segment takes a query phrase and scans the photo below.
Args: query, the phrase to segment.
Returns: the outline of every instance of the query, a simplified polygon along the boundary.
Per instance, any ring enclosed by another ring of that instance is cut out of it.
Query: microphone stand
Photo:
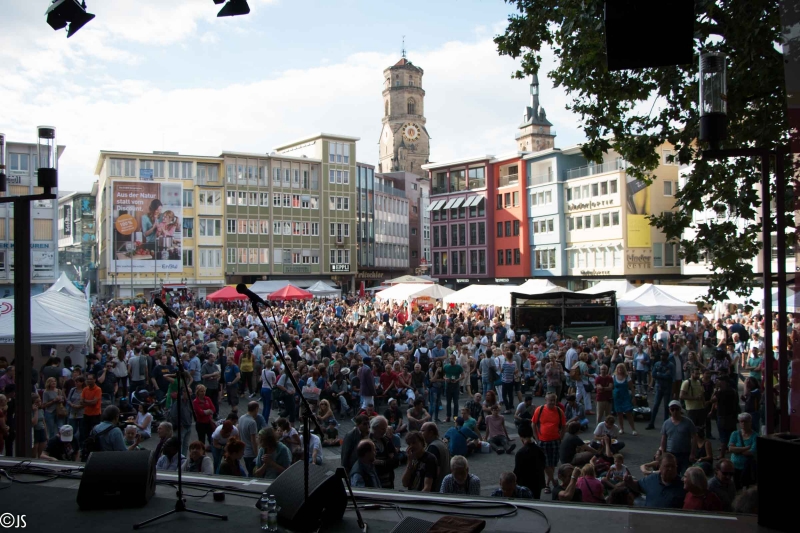
[[[177,429],[179,463],[177,472],[178,474],[177,501],[174,509],[140,523],[134,524],[132,529],[136,530],[143,526],[171,515],[175,513],[180,513],[184,512],[216,518],[226,521],[228,520],[227,515],[221,515],[188,508],[182,490],[182,465],[180,460],[181,446],[181,429],[179,426]],[[177,373],[177,378],[183,385],[183,390],[178,386],[177,411],[178,425],[180,426],[182,419],[181,414],[182,396],[185,391],[187,398],[191,399],[187,383],[183,376],[182,363],[179,359],[178,361],[181,367]],[[177,354],[177,341],[170,322],[169,314],[165,312],[165,317],[170,335],[173,342],[173,351]],[[195,414],[190,410],[193,416]]]
[[[291,372],[286,369],[286,374],[294,387],[296,392],[300,394],[302,412],[303,428],[303,445],[304,467],[304,499],[307,500],[309,495],[309,468],[310,446],[310,421],[312,421],[322,435],[322,430],[315,417],[312,416],[310,406],[307,400],[302,394],[302,390]],[[281,358],[284,368],[286,368],[285,357],[279,345],[275,339],[270,329],[262,315],[258,307],[258,301],[251,297],[252,308],[262,323],[273,346]]]

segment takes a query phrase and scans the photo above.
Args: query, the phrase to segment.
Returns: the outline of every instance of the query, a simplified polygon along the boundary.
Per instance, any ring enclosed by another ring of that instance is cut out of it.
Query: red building
[[[523,282],[530,277],[531,267],[527,217],[526,186],[526,166],[522,158],[523,153],[516,153],[509,156],[496,158],[491,161],[491,172],[494,196],[492,206],[494,213],[494,224],[492,229],[494,254],[492,259],[495,265],[495,278],[500,282]]]

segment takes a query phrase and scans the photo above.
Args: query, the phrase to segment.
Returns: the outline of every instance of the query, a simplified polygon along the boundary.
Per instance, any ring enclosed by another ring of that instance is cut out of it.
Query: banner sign
[[[654,321],[693,321],[697,319],[697,314],[691,315],[625,315],[621,316],[621,319],[627,322],[638,322],[643,321],[647,322]]]
[[[120,182],[113,183],[112,198],[112,221],[113,229],[110,233],[112,257],[111,264],[111,272],[137,272],[141,273],[162,272],[182,272],[182,185],[166,183],[128,182]]]

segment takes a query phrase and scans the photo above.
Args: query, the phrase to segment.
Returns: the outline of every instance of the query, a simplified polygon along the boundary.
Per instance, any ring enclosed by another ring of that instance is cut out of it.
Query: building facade
[[[379,159],[378,172],[384,173],[389,172],[403,171],[415,174],[423,174],[422,165],[428,163],[430,152],[430,137],[426,128],[426,120],[424,114],[424,102],[425,92],[422,85],[423,70],[406,59],[405,55],[396,64],[384,70],[384,84],[383,93],[384,111],[382,121],[383,125],[379,141]]]
[[[275,158],[287,157],[320,163],[319,199],[320,235],[312,240],[319,245],[320,257],[319,277],[331,280],[345,292],[352,291],[356,289],[356,276],[358,272],[356,225],[357,218],[356,197],[357,170],[356,163],[356,143],[360,138],[326,133],[321,133],[276,148]],[[281,279],[291,279],[285,270]],[[314,189],[308,189],[309,197]]]
[[[60,193],[58,200],[58,218],[57,222],[58,240],[58,258],[59,270],[66,273],[73,280],[82,285],[89,283],[91,294],[97,294],[97,273],[96,262],[97,250],[96,227],[96,209],[97,181],[89,192],[78,192]]]
[[[488,283],[495,276],[494,246],[490,244],[488,231],[494,227],[495,211],[489,203],[494,199],[496,191],[495,181],[491,178],[493,170],[492,164],[493,156],[487,155],[458,161],[423,165],[423,169],[429,172],[431,183],[430,204],[427,209],[431,217],[431,253],[432,257],[430,274],[447,287],[460,289],[472,283]]]
[[[495,276],[500,283],[522,283],[530,276],[529,229],[527,222],[526,194],[527,168],[522,157],[525,153],[519,152],[512,155],[493,159],[490,168],[491,180],[495,183],[494,222],[493,256],[491,260],[495,262]]]
[[[31,202],[31,273],[31,293],[36,294],[45,291],[59,277],[59,269],[56,257],[58,250],[58,234],[57,230],[58,212],[57,202],[52,200],[39,200]],[[6,139],[7,161],[7,189],[6,196],[19,196],[37,194],[43,192],[37,185],[37,144],[21,142]],[[13,203],[0,204],[0,297],[5,298],[14,296],[14,227],[15,221]],[[58,145],[59,159],[66,147]]]
[[[522,122],[519,127],[515,138],[517,142],[517,149],[521,152],[538,152],[553,148],[556,132],[552,129],[552,125],[548,120],[544,109],[539,102],[539,84],[537,75],[533,74],[531,78],[530,89],[530,105],[525,108]]]
[[[176,152],[140,153],[136,152],[100,151],[95,171],[99,181],[96,209],[98,280],[106,296],[125,298],[140,296],[146,298],[165,287],[185,287],[201,298],[224,286],[224,188],[223,157],[182,155]]]

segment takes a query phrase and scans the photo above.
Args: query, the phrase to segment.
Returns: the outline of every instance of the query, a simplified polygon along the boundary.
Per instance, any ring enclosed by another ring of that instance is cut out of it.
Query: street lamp
[[[53,191],[57,186],[57,168],[58,158],[55,127],[41,125],[37,130],[37,172],[38,186],[42,188],[42,194],[0,197],[0,203],[12,203],[14,210],[14,243],[17,253],[15,257],[14,293],[14,341],[15,345],[17,398],[16,429],[15,451],[17,456],[28,457],[32,456],[32,434],[31,429],[32,407],[31,396],[34,391],[30,377],[32,373],[31,328],[31,306],[30,302],[31,282],[31,202],[38,200],[56,200],[56,195]],[[0,192],[6,192],[7,184],[3,170],[5,169],[5,138],[0,134],[0,176]]]
[[[702,151],[702,159],[707,160],[718,160],[736,157],[759,157],[761,161],[762,255],[764,295],[763,299],[765,359],[766,434],[774,433],[774,395],[773,386],[774,364],[773,349],[777,347],[779,372],[780,430],[785,432],[789,430],[788,391],[788,361],[786,324],[787,320],[785,214],[785,183],[784,158],[788,152],[787,147],[769,148],[744,148],[720,149],[727,136],[727,104],[726,55],[716,52],[708,52],[700,55],[700,76],[699,85],[700,121],[699,140],[709,145],[710,149]],[[772,220],[770,196],[770,161],[775,158],[776,191],[775,200],[776,205],[775,222],[777,249],[778,326],[778,347],[772,345],[772,244]]]

